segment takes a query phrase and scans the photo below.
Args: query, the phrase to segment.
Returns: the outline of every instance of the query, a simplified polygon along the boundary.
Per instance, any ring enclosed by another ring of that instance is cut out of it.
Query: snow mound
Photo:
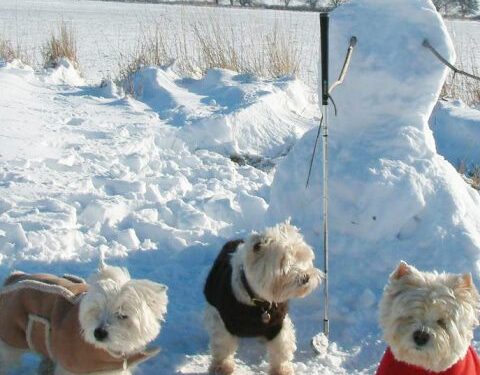
[[[74,63],[65,58],[61,58],[56,64],[55,68],[48,68],[46,71],[46,75],[42,78],[46,83],[53,84],[73,86],[80,86],[85,85],[85,82],[78,70],[76,68]]]
[[[152,67],[145,67],[133,76],[132,80],[138,99],[147,104],[161,119],[174,126],[182,128],[177,135],[193,149],[206,149],[228,155],[241,155],[262,156],[272,158],[285,154],[304,133],[314,125],[313,117],[317,114],[313,104],[314,96],[309,88],[299,81],[291,79],[259,80],[252,76],[219,69],[210,69],[202,79],[181,79],[169,68],[163,69]]]
[[[364,337],[367,332],[376,332],[375,315],[382,288],[395,264],[402,259],[417,265],[420,269],[436,269],[457,272],[472,271],[478,281],[480,253],[480,195],[468,186],[449,163],[437,154],[434,140],[428,122],[447,73],[446,68],[421,45],[425,38],[451,61],[455,58],[452,44],[442,20],[429,0],[353,0],[333,12],[331,22],[331,77],[338,76],[350,37],[354,35],[359,39],[346,82],[333,95],[340,113],[337,118],[330,114],[330,205],[331,273],[333,338],[352,343]],[[310,187],[305,187],[310,159],[317,131],[311,129],[295,146],[278,168],[272,186],[268,216],[270,222],[276,222],[290,216],[317,249],[319,259],[322,249],[322,151],[317,152]]]
[[[28,65],[24,64],[21,60],[17,59],[14,60],[10,62],[8,62],[0,58],[0,68],[10,72],[19,75],[32,77],[34,72],[33,68]]]
[[[123,93],[122,89],[118,87],[114,81],[110,79],[103,79],[100,84],[99,87],[99,96],[106,98],[120,98]]]
[[[457,168],[462,162],[467,169],[480,165],[480,149],[477,142],[480,138],[480,111],[467,107],[462,101],[439,101],[430,120],[430,126],[433,132],[437,146],[438,152],[446,158],[449,162]]]

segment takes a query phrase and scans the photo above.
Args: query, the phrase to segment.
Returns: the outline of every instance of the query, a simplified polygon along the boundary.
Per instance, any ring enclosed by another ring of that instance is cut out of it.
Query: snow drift
[[[460,101],[440,101],[437,105],[430,119],[430,126],[434,134],[437,145],[438,152],[446,158],[452,165],[457,166],[464,162],[466,168],[471,168],[480,164],[480,149],[477,142],[480,138],[480,111],[468,107]]]
[[[181,128],[177,135],[194,149],[205,149],[221,153],[228,156],[233,155],[261,156],[271,158],[285,154],[304,133],[314,125],[313,117],[316,113],[313,93],[300,81],[288,78],[277,80],[260,80],[249,74],[238,74],[229,70],[215,69],[209,70],[204,77],[197,79],[186,78],[182,79],[170,68],[144,67],[131,78],[138,99],[147,104],[163,120],[172,125]]]
[[[350,36],[358,37],[358,44],[346,82],[333,94],[339,110],[337,118],[330,114],[330,175],[331,281],[333,312],[333,338],[355,343],[366,331],[374,330],[377,303],[388,274],[399,260],[403,259],[423,269],[436,269],[457,272],[473,271],[478,281],[480,246],[480,199],[477,192],[468,187],[452,166],[438,154],[428,122],[447,73],[445,67],[421,45],[425,38],[449,60],[455,60],[452,44],[442,20],[430,0],[354,0],[333,12],[331,22],[331,76],[338,76]],[[294,223],[301,227],[320,255],[322,248],[322,168],[321,151],[317,154],[310,186],[305,188],[309,162],[317,130],[310,130],[296,145],[279,167],[273,181],[268,215],[271,223],[291,216]]]

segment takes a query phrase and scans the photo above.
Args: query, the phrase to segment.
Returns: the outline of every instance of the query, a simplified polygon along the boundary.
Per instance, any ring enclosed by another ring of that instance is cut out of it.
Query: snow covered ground
[[[293,12],[247,9],[204,8],[179,5],[143,4],[79,0],[1,0],[0,5],[0,37],[20,42],[27,51],[36,50],[35,57],[40,60],[40,49],[52,31],[56,30],[60,21],[64,20],[75,28],[78,39],[78,50],[80,66],[88,83],[97,83],[106,77],[115,75],[120,54],[128,52],[134,47],[140,33],[156,23],[171,32],[167,34],[174,39],[184,34],[185,26],[194,21],[205,22],[214,21],[239,36],[244,35],[248,37],[258,35],[257,44],[253,48],[263,48],[261,35],[271,32],[275,27],[292,36],[293,41],[300,46],[301,52],[300,79],[312,87],[316,87],[319,25],[317,13],[307,12]],[[474,63],[480,66],[480,22],[451,20],[446,22],[450,31],[462,64],[467,69]]]
[[[134,277],[147,278],[168,284],[170,303],[167,321],[157,342],[163,349],[158,358],[141,366],[141,374],[204,374],[208,365],[207,335],[201,325],[203,301],[202,286],[209,268],[223,242],[291,215],[313,245],[320,249],[320,160],[317,156],[311,190],[303,189],[318,116],[312,81],[317,47],[306,50],[312,54],[311,68],[304,69],[306,85],[299,80],[265,80],[215,69],[199,80],[181,78],[169,69],[146,68],[134,81],[143,88],[138,99],[123,97],[111,82],[103,87],[95,85],[113,67],[118,47],[132,42],[138,23],[149,17],[160,19],[173,28],[180,13],[203,17],[209,12],[244,19],[263,28],[275,20],[297,25],[316,33],[316,17],[307,13],[290,14],[244,10],[204,10],[183,7],[58,0],[1,1],[0,6],[0,30],[37,45],[61,15],[76,22],[84,79],[66,61],[57,69],[39,73],[16,62],[0,68],[0,278],[14,269],[88,275],[96,264],[99,250],[104,248],[111,263],[127,266]],[[430,122],[434,137],[427,123],[436,101],[445,71],[427,52],[417,52],[425,35],[447,56],[453,53],[443,27],[425,0],[355,0],[351,6],[336,13],[332,22],[332,46],[342,46],[353,32],[361,40],[347,82],[334,94],[341,113],[332,122],[332,344],[327,357],[313,357],[309,339],[321,330],[322,308],[321,290],[291,306],[299,347],[295,361],[297,374],[373,374],[384,347],[376,321],[376,310],[383,283],[394,264],[402,258],[421,267],[473,272],[479,283],[480,237],[480,195],[464,182],[451,165],[461,158],[480,163],[480,155],[472,142],[480,133],[480,114],[457,103],[438,103]],[[267,367],[260,344],[253,340],[242,346],[237,360],[240,374],[264,374]],[[18,374],[34,373],[36,360],[30,356]],[[334,66],[340,66],[344,48],[332,48]]]

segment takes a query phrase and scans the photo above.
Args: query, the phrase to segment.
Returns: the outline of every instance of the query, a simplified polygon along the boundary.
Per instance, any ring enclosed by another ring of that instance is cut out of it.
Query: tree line
[[[433,0],[434,4],[439,11],[445,15],[455,16],[459,15],[464,17],[475,14],[479,11],[479,0]]]

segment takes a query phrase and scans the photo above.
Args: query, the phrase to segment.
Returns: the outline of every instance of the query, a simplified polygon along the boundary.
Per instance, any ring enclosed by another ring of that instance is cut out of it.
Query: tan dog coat
[[[126,357],[110,353],[85,341],[82,335],[79,319],[79,308],[82,295],[88,291],[88,285],[66,277],[62,278],[46,274],[37,274],[31,275],[20,273],[15,273],[7,278],[3,287],[0,291],[0,339],[6,344],[14,348],[34,351],[50,359],[69,372],[76,374],[86,374],[96,372],[121,370],[144,361],[156,355],[159,351],[143,352]]]

